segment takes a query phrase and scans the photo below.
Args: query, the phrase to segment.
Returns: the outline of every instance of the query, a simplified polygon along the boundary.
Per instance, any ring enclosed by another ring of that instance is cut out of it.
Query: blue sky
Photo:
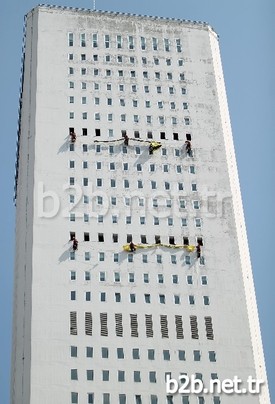
[[[274,102],[275,80],[274,25],[275,5],[274,0],[244,0],[240,1],[202,0],[168,0],[141,0],[133,2],[126,0],[96,0],[97,9],[198,20],[209,22],[220,36],[220,44],[230,112],[239,171],[256,290],[271,396],[275,403],[275,324],[272,309],[275,305],[275,272],[273,260],[274,196],[274,170],[272,159],[274,151]],[[16,138],[23,24],[24,15],[38,3],[31,0],[10,0],[1,5],[0,23],[1,43],[1,62],[0,66],[1,88],[1,121],[0,148],[2,155],[0,160],[1,186],[1,207],[3,215],[1,222],[0,242],[2,254],[0,264],[0,299],[1,315],[0,338],[1,344],[0,377],[0,390],[1,404],[9,404],[9,390],[11,343],[14,239],[14,218],[15,212],[12,201],[13,195]],[[81,0],[77,1],[62,0],[50,4],[89,8],[93,8],[93,1]]]

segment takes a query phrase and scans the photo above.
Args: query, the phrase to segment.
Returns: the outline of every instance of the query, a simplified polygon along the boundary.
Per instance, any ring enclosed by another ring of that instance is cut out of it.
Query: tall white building
[[[17,220],[11,404],[139,404],[270,403],[251,267],[217,36],[208,23],[41,5],[31,10],[26,17],[19,127],[16,187]],[[181,374],[194,375],[208,387],[211,380],[241,378],[246,389],[248,376],[264,380],[260,394],[190,393],[166,393],[165,377],[177,379]],[[78,249],[73,249],[73,237],[78,241]],[[186,150],[186,140],[191,142],[191,151]],[[162,143],[150,154],[148,149]],[[135,251],[128,251],[132,240]]]

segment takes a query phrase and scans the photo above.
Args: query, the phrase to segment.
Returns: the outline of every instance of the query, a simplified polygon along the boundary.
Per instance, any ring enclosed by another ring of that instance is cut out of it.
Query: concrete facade
[[[26,23],[16,191],[17,217],[17,234],[15,276],[12,389],[11,404],[132,403],[139,404],[270,403],[266,381],[260,394],[167,394],[165,390],[166,373],[177,379],[182,374],[195,374],[208,386],[211,379],[232,379],[236,375],[245,382],[249,376],[267,380],[236,164],[217,36],[211,27],[205,23],[47,6],[40,6],[27,13]],[[143,245],[132,254],[122,249],[132,237],[134,243]],[[183,244],[196,245],[202,238],[201,258]],[[160,142],[163,146],[150,155],[148,150],[151,140]],[[191,136],[192,156],[186,155],[185,142]],[[74,253],[70,239],[74,233],[78,241],[78,248]],[[127,147],[122,139],[125,130],[130,139]],[[72,144],[69,132],[76,132],[76,142]],[[157,236],[165,246],[154,246]]]

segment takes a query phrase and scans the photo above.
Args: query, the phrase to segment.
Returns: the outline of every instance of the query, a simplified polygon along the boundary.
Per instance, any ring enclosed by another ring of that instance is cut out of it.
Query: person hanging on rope
[[[75,132],[70,132],[70,138],[72,143],[75,143],[76,139],[76,135]]]
[[[192,157],[192,155],[191,142],[188,140],[186,140],[185,143],[186,152],[189,157]]]
[[[128,146],[129,142],[129,138],[127,134],[125,134],[124,139],[124,145],[127,146]]]
[[[155,150],[159,149],[162,145],[160,142],[150,142],[149,149],[149,155],[152,155]]]
[[[133,242],[132,240],[129,244],[130,251],[132,252],[136,251],[136,247],[134,243]]]
[[[196,252],[198,260],[201,256],[201,245],[198,243],[196,247]]]
[[[73,236],[72,241],[73,242],[72,246],[74,251],[76,251],[78,248],[78,240],[74,237],[76,236]]]

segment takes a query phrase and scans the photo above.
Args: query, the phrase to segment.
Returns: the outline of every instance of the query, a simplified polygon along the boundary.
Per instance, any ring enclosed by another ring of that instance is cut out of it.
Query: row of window
[[[171,264],[175,264],[188,265],[188,266],[192,265],[196,262],[197,258],[192,257],[189,255],[185,255],[184,257],[180,257],[180,262],[177,262],[177,257],[176,255],[172,255],[170,256],[171,260]],[[69,251],[69,260],[73,261],[77,259],[78,257],[78,261],[81,261],[82,254],[77,254],[77,252],[75,251]],[[113,253],[113,262],[118,263],[125,258],[124,253]],[[89,251],[85,251],[83,255],[84,255],[84,261],[89,262],[87,261],[91,261],[92,257],[91,253]],[[133,263],[134,261],[134,254],[128,253],[127,254],[127,259],[128,263]],[[205,258],[204,256],[200,256],[198,260],[200,266],[201,265],[205,265]],[[103,262],[104,260],[105,262],[105,254],[106,253],[103,252],[99,253],[99,261]]]
[[[118,84],[118,91],[121,92],[125,92],[128,87],[124,84]],[[177,93],[176,90],[174,86],[169,86],[168,89],[168,95],[172,95]],[[83,90],[87,90],[88,88],[88,83],[81,80],[80,85],[80,89]],[[138,86],[136,84],[132,84],[130,87],[132,93],[137,93],[138,90]],[[99,91],[100,89],[100,84],[94,81],[93,86],[93,90],[95,91]],[[164,91],[162,86],[156,86],[156,93],[161,95]],[[186,87],[180,87],[179,92],[179,94],[184,95],[188,94],[187,93]],[[67,86],[71,89],[75,89],[75,82],[73,81],[69,81]],[[148,84],[142,88],[146,94],[150,92]],[[112,90],[112,84],[107,82],[106,86],[107,90]],[[112,74],[108,73],[109,77]],[[72,73],[74,72],[70,73],[68,74],[74,74]]]
[[[96,121],[101,121],[106,118],[107,122],[111,122],[114,120],[115,116],[113,113],[109,113],[106,115],[99,112],[96,112],[92,114],[92,118]],[[174,125],[180,124],[182,123],[187,126],[192,124],[191,123],[190,117],[183,117],[180,121],[177,116],[172,116],[170,119],[171,124]],[[158,123],[161,125],[167,124],[167,122],[169,118],[163,115],[157,117]],[[133,123],[137,123],[141,122],[141,116],[139,115],[134,115],[136,114],[130,116]],[[153,116],[151,115],[146,115],[145,120],[147,124],[152,124],[153,122]],[[118,118],[119,118],[121,122],[125,122],[129,120],[129,116],[127,120],[127,115],[125,114],[120,114]],[[74,111],[69,111],[68,116],[69,119],[75,119],[76,115]],[[88,118],[88,112],[84,111],[86,112],[82,112],[80,116],[81,116],[83,120],[87,120]]]
[[[147,381],[151,383],[156,383],[158,382],[157,378],[158,374],[156,371],[150,371],[144,375],[141,371],[135,370],[130,376],[129,371],[121,370],[117,370],[115,377],[111,378],[111,372],[105,369],[101,371],[101,376],[100,380],[104,382],[114,381],[121,382],[132,381],[136,383]],[[79,380],[79,373],[77,368],[70,369],[70,379],[75,381]],[[94,370],[90,369],[86,371],[86,381],[94,381],[95,377]],[[198,378],[203,375],[199,373],[195,373],[196,379],[203,380]],[[165,377],[164,381],[167,379]]]
[[[124,84],[118,84],[118,92],[122,92],[126,91],[128,87]],[[81,81],[80,84],[80,89],[82,90],[86,90],[88,89],[88,85],[85,81]],[[176,90],[174,86],[170,86],[169,85],[168,90],[169,95],[171,95],[176,94]],[[129,87],[132,93],[136,93],[138,90],[138,86],[135,84],[133,84]],[[100,89],[100,84],[95,82],[93,82],[93,90],[95,91],[99,91]],[[158,94],[162,94],[163,92],[163,87],[161,86],[156,86],[156,93]],[[179,92],[182,95],[186,95],[187,93],[186,87],[180,87]],[[75,83],[74,81],[70,81],[69,80],[68,85],[71,89],[75,88]],[[149,93],[150,91],[149,86],[147,85],[143,87],[143,89],[145,93]],[[112,84],[107,82],[106,87],[108,91],[112,90]]]
[[[95,401],[95,397],[94,393],[87,393],[85,402],[88,404],[126,404],[130,403],[137,404],[163,404],[163,396],[159,399],[157,395],[151,395],[147,397],[138,394],[132,395],[130,397],[125,394],[119,394],[114,400],[113,397],[110,393],[103,393],[100,400],[97,396],[97,401]],[[77,392],[71,392],[71,404],[79,404],[80,402],[85,403],[82,401],[80,401],[80,394]],[[174,404],[174,400],[178,398],[178,394],[175,399],[173,395],[167,395],[166,398],[165,404]],[[181,395],[181,404],[190,404],[189,396],[185,396]],[[221,404],[221,400],[219,396],[215,396],[211,398],[213,404]],[[205,398],[202,396],[197,396],[197,404],[205,404]],[[111,402],[111,397],[113,398]]]
[[[125,275],[120,272],[114,272],[110,275],[110,270],[109,272],[109,276],[113,276],[112,277],[114,282],[121,282],[122,280],[121,274],[123,276]],[[152,276],[148,273],[139,274],[137,275],[141,277],[144,283],[150,283],[152,280]],[[108,273],[105,271],[100,271],[98,275],[98,279],[100,282],[104,282],[108,280]],[[161,284],[165,284],[165,276],[163,273],[159,273],[155,279],[157,283]],[[127,274],[128,282],[131,283],[136,283],[136,275],[134,272],[130,272]],[[169,275],[172,284],[179,284],[180,280],[179,275],[175,274],[171,274],[173,275]],[[71,281],[77,281],[77,271],[71,270],[69,275]],[[90,271],[84,271],[84,281],[91,281],[92,276]],[[202,285],[204,286],[208,284],[208,279],[206,275],[200,277],[201,286]],[[188,285],[193,285],[193,276],[188,274],[185,279]],[[161,260],[157,262],[162,262]]]
[[[82,150],[88,151],[89,150],[94,149],[96,153],[100,153],[108,149],[109,154],[112,154],[121,152],[128,155],[129,147],[122,145],[109,145],[108,148],[99,144],[94,144],[89,147],[89,145],[85,143],[84,149],[82,146]],[[160,152],[161,156],[168,156],[168,151],[166,147],[161,147]],[[181,149],[177,148],[178,149],[173,149],[174,153],[173,153],[175,157],[181,157]],[[144,147],[135,146],[135,152],[138,156],[144,148]],[[167,139],[165,132],[160,132],[160,139],[163,140]],[[129,163],[123,163],[122,167],[126,172],[129,168]],[[70,143],[69,151],[75,151],[75,143]],[[173,133],[173,140],[179,140],[179,133]],[[152,132],[147,132],[147,139],[151,139]],[[190,172],[193,173],[195,172],[194,166],[190,166]],[[191,135],[186,133],[187,140],[191,140]],[[98,165],[98,170],[102,167],[100,162],[96,162]],[[154,171],[155,164],[153,164],[149,167]],[[135,130],[135,137],[138,138],[140,137],[136,135],[140,133]],[[99,134],[95,136],[100,136],[100,129],[96,129]],[[111,132],[111,136],[109,132],[109,137],[113,137],[113,132]],[[88,168],[87,166],[82,168]],[[85,163],[86,165],[89,163]]]
[[[89,223],[90,219],[94,219],[94,214],[85,213],[77,212],[79,213],[70,212],[69,216],[69,220],[72,222],[76,222],[77,219],[83,219],[84,223]],[[194,222],[195,228],[201,228],[202,226],[202,219],[200,218],[194,218]],[[184,217],[180,218],[180,224],[183,228],[188,226],[188,219],[187,217]],[[112,215],[111,218],[111,223],[114,224],[118,224],[119,220],[119,216],[117,215]],[[97,215],[97,222],[100,223],[104,223],[104,215]],[[144,215],[139,218],[141,226],[142,225],[146,225],[146,219]],[[154,225],[160,225],[160,220],[158,217],[154,217]],[[74,196],[72,195],[73,198],[69,199],[74,202]],[[108,219],[109,221],[109,216]],[[117,262],[119,261],[114,261]]]
[[[168,236],[168,240],[161,240],[161,235],[155,235],[154,244],[159,244],[163,243],[165,244],[174,245],[178,244],[180,245],[189,246],[190,242],[188,236],[183,236],[182,240],[178,243],[175,242],[175,236]],[[83,242],[90,242],[90,232],[83,232]],[[105,238],[104,233],[97,233],[97,242],[104,242]],[[195,244],[199,244],[201,246],[205,245],[204,244],[203,238],[200,236],[195,238]],[[140,240],[141,244],[147,244],[147,235],[140,235]],[[126,234],[126,242],[129,243],[133,241],[133,237],[132,234]],[[148,254],[141,254],[143,264],[148,262]],[[118,241],[118,234],[114,233],[112,235],[112,241],[117,244]],[[160,263],[162,262],[162,255],[158,254],[157,253],[156,258],[157,262]],[[75,236],[76,236],[75,232],[70,232],[70,240],[74,240]],[[174,259],[174,255],[170,255],[171,261],[172,263]],[[104,261],[104,254],[103,256],[99,261]],[[103,254],[105,253],[98,253]],[[101,257],[101,255],[98,256]]]
[[[114,162],[104,163],[100,161],[91,162],[92,166],[91,168],[98,170],[104,169],[104,165],[109,171],[114,171],[122,169],[123,171],[134,170],[139,171],[143,171],[144,166],[150,173],[155,172],[159,173],[160,169],[164,172],[169,172],[172,167],[174,171],[179,174],[183,173],[185,171],[185,167],[180,164],[157,164],[153,163],[147,164],[139,163],[133,164],[133,167],[127,163],[120,163]],[[68,167],[72,169],[76,168],[76,160],[68,160]],[[82,169],[89,169],[89,162],[86,160],[82,160]],[[189,174],[195,174],[195,166],[191,164],[188,168]],[[88,145],[83,144],[82,147],[82,151],[87,153],[88,149]],[[141,153],[140,148],[136,147],[134,152],[138,155]],[[175,149],[175,155],[178,156],[181,150],[179,149]],[[192,184],[196,184],[193,181]],[[196,189],[190,189],[193,191]]]
[[[142,79],[148,79],[152,80],[153,78],[157,80],[164,80],[164,78],[168,80],[173,80],[173,78],[180,81],[185,81],[185,73],[180,73],[177,77],[171,72],[164,73],[159,71],[155,71],[153,77],[150,77],[148,70],[142,72]],[[68,75],[74,75],[78,70],[81,76],[90,74],[94,76],[101,76],[102,69],[93,67],[80,67],[79,70],[72,66],[68,66]],[[134,79],[138,77],[137,70],[124,70],[120,69],[115,72],[111,69],[107,68],[109,69],[104,69],[104,77],[110,77],[116,74],[118,78],[119,77],[124,77],[124,78],[128,76],[129,78]],[[111,87],[106,89],[111,90]],[[165,73],[165,77],[163,77],[164,75]]]
[[[121,179],[118,180],[114,178],[108,180],[109,184],[109,187],[114,188],[122,184],[124,189],[129,189],[130,187],[130,183],[128,179],[121,180]],[[137,180],[137,189],[143,189],[145,185],[153,190],[159,189],[157,181],[153,180],[149,181]],[[97,178],[91,182],[97,187],[101,187],[106,186],[107,179],[106,181],[105,179],[103,184],[103,178]],[[190,191],[194,192],[198,192],[197,183],[193,181],[190,185]],[[185,188],[183,182],[178,182],[176,191],[185,191]],[[70,177],[68,182],[71,187],[77,184],[77,181],[75,177]],[[183,199],[179,199],[179,207],[185,210],[186,206],[186,200]],[[89,178],[85,176],[82,180],[82,186],[89,186]],[[200,209],[200,205],[199,201],[192,201],[193,207],[195,209]],[[164,173],[169,173],[169,165],[164,164],[162,168]],[[167,182],[164,182],[164,190],[170,190],[171,183]],[[158,200],[154,198],[152,198],[153,207],[158,207]],[[142,164],[136,164],[137,171],[142,172]],[[181,173],[181,166],[176,166],[177,173]],[[114,163],[110,163],[110,167],[114,167],[116,165]],[[116,205],[116,198],[114,204],[111,196],[111,201],[113,205]],[[100,198],[98,204],[102,204],[101,200]],[[75,168],[73,164],[71,164],[71,168]],[[110,169],[115,171],[115,167]],[[134,189],[132,185],[130,189]],[[164,206],[163,204],[160,206]]]
[[[128,100],[130,104],[130,100],[125,98],[121,98],[117,100],[117,105],[124,107],[126,107],[127,100]],[[111,106],[115,104],[113,98],[106,98],[104,102],[107,106]],[[165,101],[157,101],[156,105],[159,109],[163,109],[166,103]],[[141,106],[138,101],[139,100],[134,99],[132,100],[131,101],[131,105],[136,108]],[[144,107],[147,108],[151,108],[152,104],[150,100],[145,100],[144,103]],[[100,105],[101,102],[99,97],[94,97],[93,101],[94,105]],[[169,103],[169,106],[171,110],[175,110],[176,108],[176,103],[173,101]],[[71,104],[75,103],[75,97],[73,96],[69,96],[67,101]],[[82,96],[80,100],[81,104],[87,104],[87,98],[86,96]],[[184,110],[188,109],[188,105],[189,106],[187,102],[183,102],[180,108]]]
[[[162,350],[162,353],[159,352],[152,348],[148,349],[144,352],[138,348],[132,348],[130,358],[127,358],[124,348],[120,347],[117,348],[113,351],[106,347],[101,347],[100,354],[98,351],[98,357],[104,359],[108,359],[113,353],[116,359],[132,359],[137,360],[146,358],[151,361],[153,361],[161,354],[163,360],[170,361],[171,355],[175,355],[177,360],[182,361],[186,361],[186,350],[179,350],[170,352],[170,350]],[[192,355],[194,361],[200,361],[203,357],[202,350],[194,350]],[[93,347],[85,347],[85,356],[88,358],[94,358],[94,351]],[[79,355],[77,346],[70,346],[70,356],[73,358],[77,358]],[[208,351],[207,355],[210,362],[216,362],[216,351]],[[171,376],[170,372],[168,376]]]
[[[125,302],[122,298],[122,294],[116,291],[113,296],[113,301],[118,303]],[[174,294],[171,300],[173,303],[178,305],[181,304],[181,296],[178,294]],[[158,294],[158,302],[161,304],[166,304],[167,299],[165,294]],[[127,301],[131,303],[137,303],[136,293],[130,293]],[[99,292],[99,299],[102,303],[107,301],[107,292]],[[146,294],[145,292],[144,297],[144,303],[156,303],[152,301],[151,294]],[[84,293],[84,299],[87,301],[92,301],[92,294],[89,290]],[[195,295],[188,295],[188,303],[191,305],[195,305]],[[210,300],[209,296],[202,296],[203,304],[208,305],[210,304]],[[70,293],[70,300],[74,301],[76,300],[77,292],[72,290]]]
[[[97,33],[85,34],[87,33],[81,33],[77,35],[72,32],[68,32],[68,46],[71,47],[76,45],[76,43],[81,47],[91,46],[93,48],[97,48],[101,46],[107,49],[114,47],[117,49],[122,49],[127,47],[130,50],[134,50],[138,46],[141,50],[145,50],[149,48],[154,51],[161,50],[168,52],[172,50],[175,45],[175,49],[178,53],[182,52],[181,38],[177,38],[172,40],[168,38],[164,38],[160,39],[155,37],[148,38],[141,36],[138,38],[132,35],[128,35],[127,37],[124,37],[120,34],[115,35],[106,34],[101,36]]]
[[[92,312],[85,312],[85,336],[92,336],[95,328],[97,333],[101,336],[107,337],[109,334],[108,321],[108,317],[112,317],[107,312],[99,313],[100,326],[94,327],[94,317]],[[155,330],[154,327],[153,315],[149,314],[145,314],[140,328],[147,338],[153,338],[156,330],[156,317],[155,320]],[[135,314],[130,314],[128,320],[130,320],[130,325],[128,321],[127,322],[128,335],[132,337],[139,337],[139,333],[140,335],[138,317],[140,322],[141,315]],[[160,336],[163,338],[169,338],[169,331],[172,332],[172,325],[168,326],[168,315],[160,315],[158,321],[158,333],[160,330]],[[126,327],[125,320],[123,324],[123,317],[122,313],[114,313],[115,322],[111,324],[114,326],[115,335],[118,337],[123,337]],[[183,319],[181,315],[174,315],[174,330],[176,339],[184,339]],[[192,315],[189,317],[190,325],[190,335],[192,339],[199,339],[198,321],[196,316]],[[205,335],[208,340],[213,340],[214,338],[212,319],[209,315],[204,317]],[[77,311],[70,311],[70,335],[78,335]]]
[[[134,56],[128,56],[120,55],[122,54],[116,55],[107,54],[103,57],[102,61],[107,63],[111,62],[112,63],[123,63],[123,65],[130,63],[131,65],[136,64],[134,65],[138,64],[138,59]],[[96,62],[100,61],[100,56],[97,54],[93,54],[91,58],[87,57],[86,53],[81,53],[79,57],[78,55],[75,59],[75,54],[73,53],[68,53],[68,60],[71,61],[77,59],[83,62],[84,61],[89,61]],[[147,64],[151,65],[151,61],[148,61],[147,57],[143,56],[141,60],[142,65],[146,66]],[[153,61],[154,65],[158,66],[162,61],[161,59],[157,57],[153,57]],[[171,66],[173,63],[173,59],[171,58],[165,58],[165,62],[166,66]],[[181,68],[184,64],[184,59],[177,59],[177,65]]]

